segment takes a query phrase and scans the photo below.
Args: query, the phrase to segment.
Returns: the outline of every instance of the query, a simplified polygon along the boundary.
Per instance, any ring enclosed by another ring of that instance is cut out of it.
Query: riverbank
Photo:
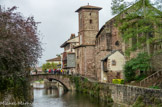
[[[76,91],[83,93],[85,93],[95,97],[102,101],[104,101],[110,104],[111,103],[118,103],[123,105],[124,106],[142,107],[153,107],[161,107],[162,105],[162,90],[158,89],[153,89],[140,87],[134,86],[124,85],[110,84],[97,82],[88,80],[87,78],[81,77],[71,77],[71,80],[75,83],[76,89]]]
[[[0,106],[2,107],[6,107],[8,105],[12,105],[13,107],[17,107],[21,106],[25,103],[31,103],[33,100],[33,91],[30,85],[30,83],[28,79],[24,77],[15,77],[12,76],[8,77],[1,77],[0,80]]]

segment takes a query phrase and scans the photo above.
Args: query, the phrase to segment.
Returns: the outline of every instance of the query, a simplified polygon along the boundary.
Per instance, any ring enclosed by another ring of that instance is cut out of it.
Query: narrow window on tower
[[[92,24],[92,19],[90,19],[90,24]]]

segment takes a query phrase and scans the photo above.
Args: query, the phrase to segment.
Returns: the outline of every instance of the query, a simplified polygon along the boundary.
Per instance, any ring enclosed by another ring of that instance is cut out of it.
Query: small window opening
[[[112,60],[112,66],[116,66],[116,61],[114,60]]]
[[[88,14],[91,16],[91,13]]]
[[[118,46],[120,45],[118,40],[117,42],[116,40],[115,45]]]
[[[90,18],[90,24],[92,24],[92,20]]]
[[[140,71],[140,75],[144,74],[144,71]]]

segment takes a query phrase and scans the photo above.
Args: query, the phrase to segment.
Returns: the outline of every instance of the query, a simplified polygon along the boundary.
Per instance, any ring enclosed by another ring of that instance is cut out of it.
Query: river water
[[[34,101],[32,105],[32,107],[111,107],[111,106],[106,104],[103,102],[98,102],[98,99],[94,98],[95,97],[91,97],[88,95],[75,92],[67,91],[69,92],[64,92],[64,91],[63,87],[59,86],[60,87],[54,87],[46,89],[36,89],[32,90],[34,91]],[[40,87],[42,87],[41,84]]]

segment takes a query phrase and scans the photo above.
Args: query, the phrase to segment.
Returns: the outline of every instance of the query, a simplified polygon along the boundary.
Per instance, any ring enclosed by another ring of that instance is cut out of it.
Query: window
[[[116,66],[116,61],[114,60],[112,60],[112,66]]]
[[[118,46],[120,45],[118,40],[117,42],[116,40],[115,45]]]
[[[162,49],[162,46],[160,44],[159,48]]]
[[[77,49],[77,59],[79,59],[79,49]]]
[[[117,72],[116,77],[116,78],[120,79],[121,75],[120,77],[121,73],[119,72]]]
[[[103,63],[103,68],[104,72],[107,72],[108,71],[107,66],[107,61],[106,59]]]
[[[90,19],[90,24],[92,24],[92,19]]]
[[[91,13],[88,14],[91,16]]]

